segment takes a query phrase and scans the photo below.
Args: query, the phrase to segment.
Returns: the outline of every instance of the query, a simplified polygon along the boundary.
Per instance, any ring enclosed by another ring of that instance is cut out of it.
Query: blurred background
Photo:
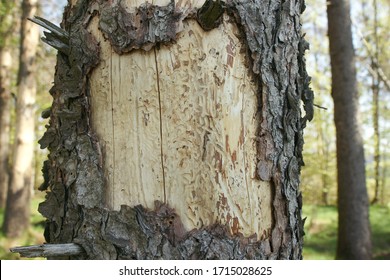
[[[390,86],[390,33],[388,27],[390,23],[390,0],[356,0],[351,3],[353,41],[355,49],[360,107],[360,119],[365,151],[366,184],[370,203],[370,219],[374,259],[390,259]],[[304,259],[334,259],[336,254],[338,210],[336,206],[337,195],[336,136],[333,118],[333,101],[331,95],[331,71],[329,51],[326,5],[326,1],[306,0],[306,10],[302,16],[303,30],[306,39],[310,44],[310,49],[306,54],[307,71],[312,78],[311,86],[315,94],[315,112],[313,121],[308,124],[304,132],[305,136],[304,157],[305,164],[301,174],[301,188],[303,196],[303,217],[307,217],[305,227]],[[8,179],[7,174],[12,174],[16,142],[18,105],[20,101],[21,51],[21,33],[23,8],[20,1],[0,0],[0,61],[1,65],[0,86],[1,90],[0,101],[0,158],[0,225],[4,225],[0,234],[0,259],[20,259],[19,255],[8,253],[11,247],[43,243],[44,218],[37,212],[38,204],[44,200],[44,194],[38,190],[43,181],[41,170],[43,163],[47,156],[47,151],[40,148],[37,142],[43,135],[47,121],[42,114],[51,104],[52,100],[49,91],[53,83],[57,51],[40,41],[36,48],[33,75],[35,79],[37,90],[32,111],[35,113],[33,167],[30,178],[33,189],[30,205],[26,205],[29,215],[27,229],[17,232],[7,231],[6,216],[7,200]],[[41,0],[36,14],[59,26],[66,0]],[[9,216],[18,214],[9,210]]]

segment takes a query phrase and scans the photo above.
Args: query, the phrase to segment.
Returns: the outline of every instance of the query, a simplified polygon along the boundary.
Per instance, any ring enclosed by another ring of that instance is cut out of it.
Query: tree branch
[[[65,244],[47,244],[28,246],[16,247],[9,249],[13,253],[19,253],[21,257],[33,258],[36,257],[43,257],[66,256],[72,256],[79,255],[84,253],[84,249],[80,245],[73,243],[69,243]]]

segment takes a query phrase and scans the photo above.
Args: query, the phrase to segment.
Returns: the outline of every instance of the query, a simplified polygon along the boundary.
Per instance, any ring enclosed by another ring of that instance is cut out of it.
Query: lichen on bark
[[[261,121],[257,135],[258,142],[259,178],[270,182],[273,188],[273,228],[260,239],[256,236],[245,237],[240,234],[231,235],[225,225],[215,224],[185,232],[175,210],[160,202],[156,202],[155,209],[145,209],[141,206],[132,207],[124,206],[118,211],[111,211],[105,208],[104,199],[105,184],[101,162],[104,160],[89,120],[89,74],[99,62],[99,46],[94,37],[86,31],[88,23],[96,14],[100,15],[100,28],[116,52],[120,54],[137,49],[149,50],[159,43],[174,44],[182,22],[188,17],[194,17],[196,13],[184,13],[176,9],[173,0],[166,8],[145,4],[130,12],[121,6],[120,1],[80,1],[74,6],[68,6],[64,14],[63,26],[69,34],[69,54],[59,52],[54,85],[50,92],[53,97],[50,123],[44,136],[40,141],[41,147],[50,149],[49,159],[45,164],[45,182],[41,189],[47,190],[46,201],[41,204],[39,210],[47,219],[45,237],[49,243],[75,242],[81,245],[87,253],[78,258],[99,259],[302,259],[303,223],[301,217],[301,197],[299,189],[299,174],[302,163],[303,130],[306,120],[312,119],[310,80],[306,72],[303,55],[307,45],[300,33],[300,17],[303,1],[229,1],[223,3],[226,11],[236,23],[244,36],[251,59],[251,70],[254,77],[260,81],[258,90]],[[300,108],[301,99],[305,103],[306,116],[302,119]]]

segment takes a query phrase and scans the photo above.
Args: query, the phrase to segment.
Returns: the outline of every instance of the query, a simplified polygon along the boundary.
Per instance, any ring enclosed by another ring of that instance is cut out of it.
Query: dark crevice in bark
[[[224,8],[223,2],[219,1],[207,0],[199,10],[198,9],[197,16],[197,20],[200,26],[206,31],[211,30],[219,26],[222,21],[222,16],[224,12]]]
[[[299,185],[299,174],[302,163],[303,128],[306,121],[312,119],[312,93],[309,87],[310,79],[305,71],[304,52],[308,45],[300,35],[300,17],[303,1],[288,1],[283,4],[279,1],[259,2],[246,1],[226,1],[224,5],[227,13],[236,21],[244,36],[250,55],[252,73],[259,82],[259,106],[261,117],[258,134],[259,178],[265,181],[270,181],[273,188],[273,229],[260,240],[255,236],[246,238],[240,234],[231,235],[225,226],[216,224],[186,232],[174,210],[162,203],[156,203],[155,210],[146,210],[142,206],[132,207],[124,206],[118,211],[110,211],[104,208],[105,184],[102,168],[102,157],[97,141],[89,124],[88,77],[93,68],[99,63],[99,46],[93,36],[86,31],[88,23],[96,13],[100,15],[100,29],[110,41],[115,51],[120,54],[136,49],[149,50],[158,43],[174,43],[181,21],[194,17],[194,12],[182,13],[176,10],[173,2],[164,8],[148,4],[142,5],[133,12],[126,11],[120,4],[104,1],[79,1],[75,7],[66,7],[63,26],[69,34],[69,55],[59,52],[54,85],[50,92],[54,99],[51,114],[50,124],[40,143],[42,148],[49,148],[49,161],[45,165],[45,182],[41,189],[47,190],[46,201],[40,205],[39,210],[47,219],[45,237],[49,243],[61,243],[74,242],[82,245],[87,254],[77,258],[100,259],[302,259],[303,229]],[[307,117],[301,118],[300,105],[303,99]]]
[[[157,53],[156,48],[154,48],[155,68],[156,66],[157,83],[158,97],[159,109],[160,129],[160,143],[161,161],[162,179],[162,183],[164,192],[163,194],[164,200],[164,204],[167,200],[166,191],[165,170],[164,167],[164,163],[163,138],[163,131],[162,110],[162,103],[161,96],[160,83],[159,70],[157,58]]]

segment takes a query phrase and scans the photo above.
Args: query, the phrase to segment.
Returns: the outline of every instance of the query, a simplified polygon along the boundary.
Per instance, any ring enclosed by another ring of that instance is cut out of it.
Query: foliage
[[[14,27],[13,14],[15,6],[15,1],[4,0],[0,0],[0,50],[5,44],[7,35],[12,32]]]
[[[307,8],[303,16],[303,31],[306,35],[306,39],[310,42],[310,50],[307,54],[307,71],[312,77],[312,87],[315,93],[315,104],[324,107],[328,110],[316,109],[313,121],[306,126],[305,133],[304,160],[306,165],[302,168],[301,186],[306,203],[313,204],[325,204],[334,205],[336,201],[336,193],[337,189],[336,180],[337,172],[335,142],[335,132],[333,120],[333,108],[331,96],[330,80],[331,76],[328,50],[326,8],[326,3],[322,1],[306,0]],[[360,0],[351,3],[355,49],[356,47],[358,77],[360,97],[360,117],[363,127],[363,135],[366,154],[366,170],[368,191],[371,198],[374,194],[374,146],[372,82],[371,63],[368,49],[374,49],[373,40],[373,0]],[[379,110],[380,150],[380,166],[381,204],[385,206],[390,200],[390,120],[390,89],[382,82],[380,83]],[[385,75],[390,78],[390,33],[388,33],[390,4],[384,0],[378,0],[378,34],[379,64]],[[324,202],[324,190],[328,195],[328,202]]]
[[[379,202],[384,206],[389,200],[390,187],[388,182],[390,178],[389,165],[389,129],[390,109],[388,105],[390,101],[390,88],[380,79],[378,86],[379,90],[378,105],[374,103],[373,85],[377,77],[377,71],[382,71],[383,75],[388,79],[390,76],[390,48],[388,26],[390,22],[388,15],[390,11],[390,2],[383,0],[361,0],[356,4],[355,13],[354,31],[356,35],[358,44],[356,49],[357,61],[359,68],[359,77],[361,93],[361,101],[362,121],[364,125],[365,139],[367,183],[369,191],[371,197],[374,197],[375,180],[378,180],[380,189],[379,198]],[[376,178],[375,167],[376,137],[379,137],[379,178]],[[375,118],[373,113],[378,106],[378,135],[374,134]],[[377,5],[377,12],[375,12],[374,6],[375,2]]]
[[[325,2],[321,3],[311,1],[307,1],[308,7],[303,16],[303,29],[310,44],[310,50],[307,54],[307,71],[312,77],[312,81],[311,85],[315,94],[315,103],[323,108],[315,108],[315,113],[313,121],[305,128],[305,144],[303,153],[306,166],[302,169],[301,186],[306,203],[322,204],[326,205],[335,203],[336,199],[336,158],[335,135],[335,129],[333,121],[333,102],[330,95],[331,89],[330,87],[331,83],[330,65],[327,40],[323,40],[327,33],[326,10]]]

